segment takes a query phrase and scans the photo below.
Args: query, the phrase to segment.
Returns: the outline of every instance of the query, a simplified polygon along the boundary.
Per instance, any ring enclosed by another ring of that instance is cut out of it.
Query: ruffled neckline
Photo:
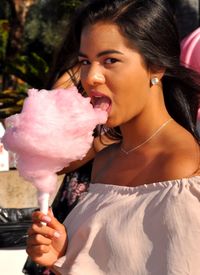
[[[170,186],[170,187],[176,185],[180,186],[181,185],[186,185],[196,183],[198,182],[200,185],[200,175],[195,175],[197,176],[186,177],[178,179],[169,180],[156,182],[147,184],[144,184],[136,186],[128,186],[118,185],[99,183],[91,183],[89,189],[91,191],[95,189],[95,191],[107,190],[108,192],[113,190],[114,191],[123,191],[134,192],[140,190],[149,190],[166,188]]]

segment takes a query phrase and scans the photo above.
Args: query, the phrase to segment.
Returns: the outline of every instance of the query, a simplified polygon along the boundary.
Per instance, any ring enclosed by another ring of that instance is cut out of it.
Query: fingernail
[[[53,212],[52,207],[49,207],[49,210],[52,215],[53,215]]]
[[[42,220],[46,222],[50,222],[51,220],[52,219],[48,216],[44,216],[43,215]]]
[[[54,233],[54,237],[59,238],[60,237],[60,233],[56,231]]]

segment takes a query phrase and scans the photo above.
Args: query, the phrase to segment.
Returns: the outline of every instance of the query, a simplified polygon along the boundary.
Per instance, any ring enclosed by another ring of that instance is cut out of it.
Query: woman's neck
[[[123,137],[122,146],[127,151],[140,145],[140,144],[147,143],[145,142],[149,140],[147,139],[152,139],[162,132],[166,126],[167,126],[168,122],[171,118],[167,111],[162,111],[164,112],[152,112],[148,114],[143,114],[133,118],[133,119],[122,125],[120,127],[121,132]]]

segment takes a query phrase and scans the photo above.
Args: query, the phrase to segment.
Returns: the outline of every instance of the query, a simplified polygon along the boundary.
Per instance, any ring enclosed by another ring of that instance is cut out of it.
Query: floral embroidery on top
[[[68,184],[68,188],[64,190],[62,194],[61,200],[62,202],[65,198],[67,201],[69,206],[70,206],[76,202],[76,201],[81,199],[83,196],[85,192],[87,192],[89,186],[89,182],[87,181],[79,182],[79,175],[78,173],[74,173],[72,177],[69,180]]]

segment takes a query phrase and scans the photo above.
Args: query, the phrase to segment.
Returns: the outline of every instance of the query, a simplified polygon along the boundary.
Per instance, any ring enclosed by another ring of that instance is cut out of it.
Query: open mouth
[[[109,97],[102,95],[93,95],[91,98],[91,102],[94,108],[99,108],[104,111],[107,111],[108,112],[110,108],[111,105],[111,101]]]

